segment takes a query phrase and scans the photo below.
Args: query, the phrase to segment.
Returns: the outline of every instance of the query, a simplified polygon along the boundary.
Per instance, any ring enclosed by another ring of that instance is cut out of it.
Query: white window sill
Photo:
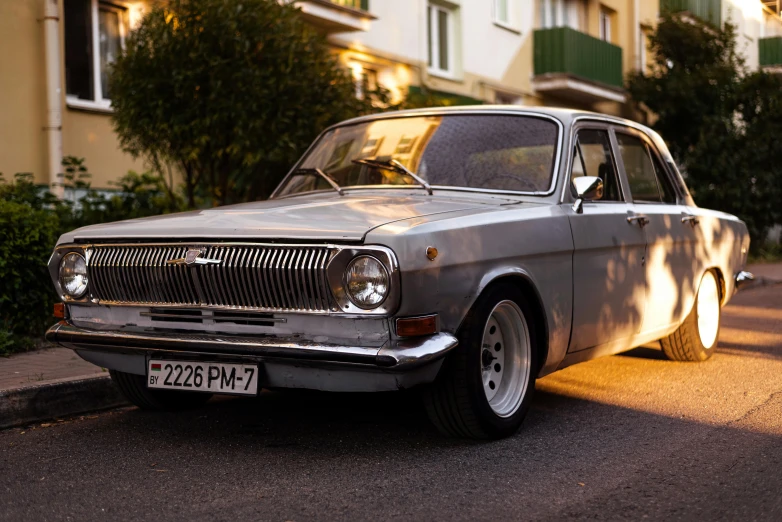
[[[66,105],[68,108],[93,112],[107,114],[113,114],[113,109],[108,101],[104,102],[99,102],[70,97],[66,97]]]
[[[520,29],[509,24],[498,20],[494,20],[493,23],[496,26],[500,28],[508,31],[518,35],[521,35],[521,31]]]
[[[454,73],[449,71],[444,71],[442,70],[429,68],[428,71],[429,76],[446,80],[453,81],[462,81],[462,79]]]

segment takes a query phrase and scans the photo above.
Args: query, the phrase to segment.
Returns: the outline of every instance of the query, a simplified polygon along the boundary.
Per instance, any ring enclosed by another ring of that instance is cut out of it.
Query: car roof
[[[611,121],[615,123],[642,128],[649,131],[650,129],[633,121],[618,117],[590,111],[564,108],[542,107],[533,107],[513,105],[470,105],[466,106],[435,107],[384,112],[350,119],[336,124],[338,126],[390,118],[431,115],[467,113],[473,114],[480,113],[490,114],[499,112],[504,113],[517,113],[526,115],[537,114],[556,118],[564,124],[570,123],[577,118],[592,118]]]

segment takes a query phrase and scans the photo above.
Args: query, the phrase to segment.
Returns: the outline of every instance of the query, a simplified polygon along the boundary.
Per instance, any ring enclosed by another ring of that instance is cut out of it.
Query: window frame
[[[529,192],[525,191],[513,191],[464,187],[432,185],[433,189],[444,190],[456,192],[467,192],[504,195],[516,197],[549,197],[558,194],[558,189],[562,172],[563,164],[570,165],[564,148],[568,139],[567,126],[562,120],[551,115],[520,110],[505,110],[465,109],[457,112],[461,115],[500,115],[530,117],[549,121],[556,125],[557,133],[551,184],[546,191]],[[439,110],[435,108],[430,110],[419,113],[385,116],[367,116],[345,121],[331,126],[322,131],[315,139],[310,146],[283,178],[268,199],[277,199],[300,196],[309,193],[305,192],[280,196],[279,194],[283,188],[324,136],[334,130],[365,122],[388,119],[392,120],[418,117],[422,115],[431,116],[445,116],[456,112]],[[396,190],[400,187],[383,185],[342,187],[346,190],[363,189],[373,189]],[[312,191],[317,192],[334,191],[331,187],[323,191]]]
[[[110,99],[104,97],[100,74],[100,25],[99,15],[101,10],[113,11],[119,15],[120,48],[124,51],[129,27],[127,17],[128,9],[120,4],[98,0],[83,0],[90,3],[90,39],[92,50],[92,62],[91,66],[93,95],[93,99],[85,99],[72,95],[67,94],[67,85],[65,99],[68,107],[106,112],[113,112]]]
[[[612,43],[613,21],[613,14],[605,7],[601,5],[599,9],[598,21],[599,37],[603,42]]]
[[[619,169],[619,164],[617,158],[617,154],[618,150],[615,146],[615,139],[612,127],[608,125],[604,125],[594,122],[587,122],[582,124],[577,124],[573,126],[571,143],[567,169],[564,177],[566,181],[567,191],[575,201],[572,189],[572,176],[573,164],[576,156],[575,151],[575,147],[579,146],[578,137],[578,133],[583,130],[589,130],[605,132],[608,138],[609,146],[609,151],[615,176],[622,200],[604,200],[584,201],[584,204],[590,203],[611,204],[626,204],[629,202],[624,179]],[[583,153],[579,150],[579,156],[581,157],[582,168],[586,167],[583,163]]]
[[[492,7],[492,18],[494,25],[520,35],[521,33],[520,25],[516,17],[515,0],[494,0]],[[501,19],[499,15],[500,11],[500,3],[505,1],[507,19],[505,20]]]
[[[427,70],[431,74],[452,79],[456,77],[456,17],[458,10],[449,6],[431,1],[427,3],[427,44],[428,58],[431,58],[431,64],[427,59]],[[448,65],[447,69],[442,68],[440,63],[441,57],[439,51],[440,47],[439,44],[440,34],[438,17],[434,15],[440,12],[445,13],[446,17],[446,48]]]

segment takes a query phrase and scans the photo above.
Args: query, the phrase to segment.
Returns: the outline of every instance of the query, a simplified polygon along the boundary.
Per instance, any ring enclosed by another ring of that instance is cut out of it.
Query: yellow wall
[[[48,148],[45,127],[47,123],[44,36],[44,29],[41,21],[44,11],[44,0],[0,0],[0,170],[8,180],[15,172],[33,172],[37,183],[48,184]],[[85,158],[87,167],[93,175],[92,184],[94,188],[112,188],[111,182],[130,170],[144,171],[144,165],[121,151],[110,123],[110,115],[105,113],[92,113],[67,107],[65,102],[64,75],[64,21],[60,11],[62,114],[62,136],[64,156],[72,155]]]
[[[17,172],[33,172],[39,182],[47,182],[47,152],[44,128],[46,121],[44,51],[43,26],[39,21],[43,15],[43,0],[1,0],[0,5],[0,170],[7,180]]]

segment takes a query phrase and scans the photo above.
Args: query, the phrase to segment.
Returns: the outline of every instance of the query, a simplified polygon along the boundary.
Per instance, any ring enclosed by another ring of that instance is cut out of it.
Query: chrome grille
[[[185,305],[292,311],[329,311],[329,292],[325,270],[332,251],[326,247],[257,245],[167,245],[109,246],[92,246],[87,249],[88,271],[92,299],[120,304]],[[189,266],[168,264],[168,260],[184,258],[188,249],[202,248],[201,258],[221,260],[219,264]]]

